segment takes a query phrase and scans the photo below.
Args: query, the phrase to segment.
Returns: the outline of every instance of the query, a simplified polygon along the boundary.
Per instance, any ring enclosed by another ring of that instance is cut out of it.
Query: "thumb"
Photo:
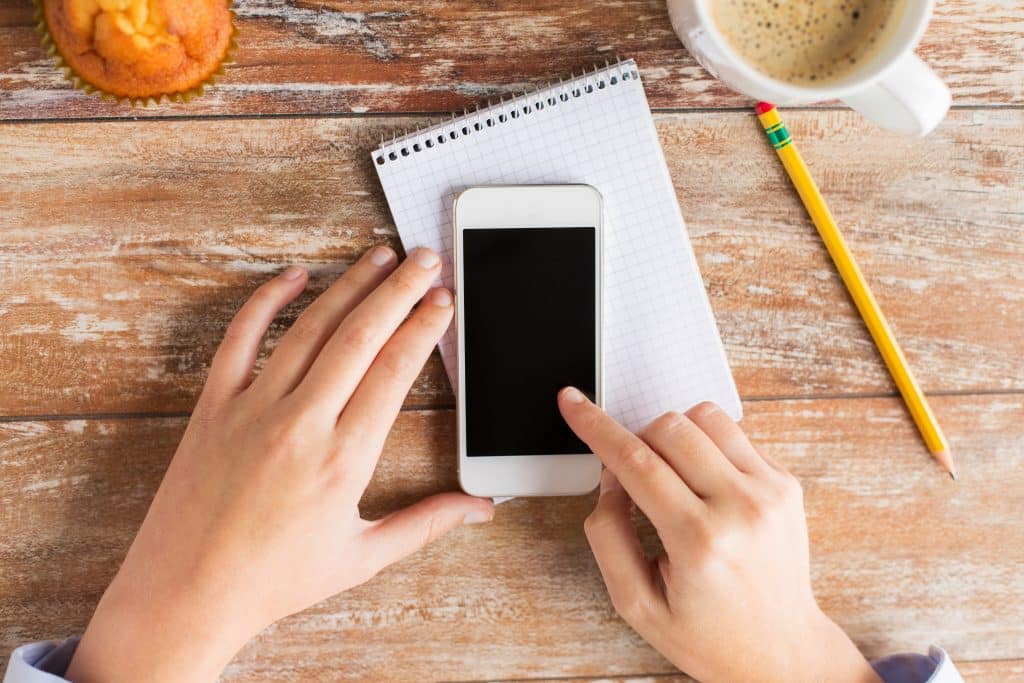
[[[454,492],[434,495],[408,507],[390,514],[375,522],[365,531],[375,571],[379,570],[404,558],[463,524],[471,524],[491,521],[494,515],[494,505],[488,500]]]

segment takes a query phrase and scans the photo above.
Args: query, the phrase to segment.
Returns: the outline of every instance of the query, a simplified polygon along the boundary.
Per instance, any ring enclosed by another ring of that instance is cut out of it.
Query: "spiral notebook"
[[[741,418],[741,405],[687,233],[634,60],[628,60],[480,109],[387,142],[371,154],[405,250],[427,245],[444,256],[443,283],[452,287],[453,199],[464,188],[476,185],[578,183],[592,184],[603,194],[605,214],[604,350],[605,409],[629,428],[636,429],[666,410],[684,410],[704,400],[713,400],[735,419]],[[439,345],[450,378],[456,377],[455,337],[451,329]]]

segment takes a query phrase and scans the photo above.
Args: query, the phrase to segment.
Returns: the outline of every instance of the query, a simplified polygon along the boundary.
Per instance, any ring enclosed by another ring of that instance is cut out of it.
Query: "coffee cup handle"
[[[899,133],[922,136],[932,131],[944,118],[951,104],[951,95],[949,89],[933,70],[911,51],[904,55],[877,81],[863,89],[842,99],[846,104],[883,128]]]

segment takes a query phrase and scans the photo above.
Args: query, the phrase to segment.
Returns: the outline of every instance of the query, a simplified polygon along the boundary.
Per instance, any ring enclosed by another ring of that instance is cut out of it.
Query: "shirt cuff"
[[[80,640],[76,637],[62,641],[45,641],[23,645],[12,652],[4,678],[2,683],[68,683],[63,677]],[[872,662],[873,667],[885,683],[965,683],[945,651],[932,645],[927,655],[915,654],[900,654],[887,657]]]
[[[946,652],[939,647],[931,646],[927,655],[915,654],[899,654],[886,657],[872,662],[873,667],[885,683],[965,683]]]
[[[64,676],[80,639],[76,637],[61,641],[44,641],[20,646],[11,653],[3,683],[66,683]]]

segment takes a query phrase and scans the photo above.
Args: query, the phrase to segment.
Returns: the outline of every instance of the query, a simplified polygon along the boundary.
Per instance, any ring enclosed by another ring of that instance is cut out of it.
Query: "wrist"
[[[796,681],[813,681],[823,683],[881,683],[881,680],[871,665],[845,632],[841,628],[816,607],[810,618],[806,638],[794,643],[795,651],[792,660],[795,664],[787,680]]]
[[[120,575],[114,580],[101,599],[69,666],[66,677],[76,683],[112,683],[145,680],[155,683],[170,683],[176,681],[214,681],[234,655],[254,633],[238,618],[239,614],[214,595],[195,586],[134,586]]]

